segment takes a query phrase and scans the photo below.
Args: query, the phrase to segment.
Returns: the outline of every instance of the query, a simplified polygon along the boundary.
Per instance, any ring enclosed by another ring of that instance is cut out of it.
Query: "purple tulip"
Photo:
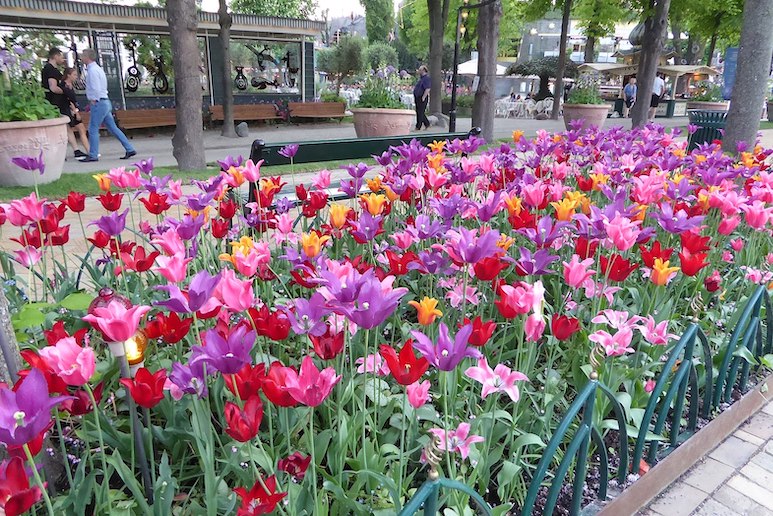
[[[659,205],[661,211],[654,214],[659,224],[665,231],[674,234],[679,234],[693,229],[700,226],[704,218],[703,216],[698,216],[690,217],[685,210],[680,209],[675,214],[672,207],[669,203],[664,202]]]
[[[300,298],[294,300],[294,306],[295,310],[287,310],[288,319],[294,332],[298,335],[308,334],[316,336],[321,336],[326,332],[327,328],[326,324],[323,318],[331,312],[325,305],[325,299],[318,293],[316,293],[308,300]]]
[[[142,160],[133,164],[141,173],[145,174],[149,174],[154,170],[153,157],[146,159]]]
[[[12,158],[11,162],[16,165],[23,169],[30,171],[36,170],[39,171],[40,175],[43,175],[45,170],[45,166],[43,158],[43,152],[41,149],[39,156],[36,158],[31,156],[17,157]]]
[[[520,247],[520,259],[515,262],[516,266],[528,275],[543,275],[552,273],[548,268],[550,264],[559,259],[559,257],[551,254],[547,249],[540,249],[533,254],[526,247]]]
[[[357,196],[361,189],[363,185],[363,180],[360,178],[349,180],[340,180],[340,190],[344,193],[349,197],[353,197]]]
[[[361,241],[366,242],[373,240],[378,233],[382,228],[381,223],[384,218],[380,215],[374,217],[368,212],[364,212],[360,217],[358,221],[353,221],[349,223],[353,226],[352,236],[353,236]]]
[[[50,397],[46,380],[42,372],[37,369],[33,368],[23,380],[15,393],[10,387],[0,387],[0,442],[8,446],[20,446],[28,443],[36,437],[47,427],[51,420],[51,409],[62,401],[74,398],[70,396],[64,396]]]
[[[288,144],[279,151],[279,154],[291,160],[295,157],[299,149],[299,144]]]
[[[444,323],[439,323],[438,343],[433,343],[429,337],[418,331],[412,331],[411,333],[415,340],[414,347],[419,352],[435,367],[443,371],[452,371],[465,358],[481,358],[481,353],[476,348],[468,346],[468,341],[473,329],[471,324],[467,324],[458,331],[453,340],[449,337],[448,328]]]
[[[224,160],[219,160],[216,162],[220,165],[221,171],[227,172],[231,167],[237,168],[241,166],[244,162],[244,158],[240,155],[235,158],[231,156],[227,156]]]
[[[187,293],[187,298],[176,285],[172,284],[156,287],[159,290],[167,291],[171,298],[165,301],[156,302],[155,305],[164,306],[173,311],[179,313],[186,313],[195,312],[202,308],[211,297],[212,293],[220,280],[220,274],[212,276],[206,271],[202,270],[194,276],[189,285]]]
[[[116,212],[112,212],[99,218],[97,221],[90,223],[90,225],[95,225],[110,237],[114,237],[122,233],[125,228],[128,211],[128,207],[123,213],[119,214]]]
[[[408,292],[408,288],[385,289],[383,284],[373,274],[363,276],[358,298],[351,306],[341,307],[341,310],[350,321],[362,328],[371,329],[383,323],[388,317],[394,313],[401,298]]]
[[[500,235],[497,230],[490,230],[477,237],[477,230],[470,230],[460,226],[458,229],[449,230],[446,234],[446,238],[449,242],[448,246],[459,255],[463,261],[470,264],[474,264],[485,258],[491,256],[497,252],[497,245]]]
[[[195,218],[188,214],[184,216],[182,221],[177,224],[176,231],[182,240],[191,240],[198,235],[205,222],[205,218],[204,213],[199,213]]]
[[[275,211],[277,215],[281,215],[290,211],[293,207],[294,203],[287,197],[283,197],[275,200]]]
[[[184,365],[175,361],[172,366],[172,369],[169,378],[170,382],[180,389],[184,393],[197,395],[200,399],[207,396],[208,392],[203,369],[204,364],[200,362],[198,364]]]
[[[243,326],[239,326],[230,333],[227,339],[223,338],[216,330],[208,330],[203,335],[204,345],[192,347],[192,358],[190,362],[191,367],[202,363],[224,375],[237,373],[242,367],[251,361],[250,353],[256,341],[256,331],[249,331]]]

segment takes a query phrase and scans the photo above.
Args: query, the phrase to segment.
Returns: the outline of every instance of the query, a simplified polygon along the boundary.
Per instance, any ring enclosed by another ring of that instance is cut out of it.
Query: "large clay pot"
[[[686,107],[687,110],[694,110],[717,111],[727,111],[729,107],[729,102],[720,102],[698,101],[688,101]]]
[[[604,124],[611,106],[608,104],[563,104],[563,116],[566,129],[570,130],[570,123],[575,120],[583,120],[582,130],[586,129],[592,126],[601,129]]]
[[[401,109],[371,108],[356,108],[351,110],[354,118],[354,124],[357,137],[364,138],[390,136],[400,136],[409,134],[412,125],[415,125],[416,118],[415,112],[411,110]]]
[[[51,182],[60,178],[65,160],[67,148],[67,129],[68,117],[62,116],[58,118],[34,121],[0,122],[0,186],[29,186]],[[39,156],[42,151],[46,171],[41,176],[38,172],[25,170],[10,162],[13,157]]]

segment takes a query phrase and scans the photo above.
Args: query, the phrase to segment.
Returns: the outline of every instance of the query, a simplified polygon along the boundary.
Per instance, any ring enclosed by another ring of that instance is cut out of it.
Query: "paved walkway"
[[[646,510],[639,512],[640,516],[773,516],[773,400],[757,414],[751,418],[708,455],[703,461],[695,466],[650,504]]]
[[[212,163],[229,155],[248,155],[252,141],[259,138],[269,143],[286,142],[295,142],[299,143],[329,139],[356,138],[353,123],[333,123],[311,124],[279,124],[275,125],[253,124],[250,128],[250,135],[245,138],[225,138],[221,136],[219,128],[205,130],[204,134],[205,154],[207,162]],[[132,137],[132,142],[138,152],[138,158],[153,157],[155,166],[176,166],[176,161],[172,154],[172,132],[168,130],[159,133],[141,132]],[[134,160],[128,162],[117,159],[125,153],[119,143],[112,137],[102,136],[100,143],[101,160],[95,163],[80,163],[69,156],[64,168],[64,173],[91,173],[105,171],[117,167],[130,165]],[[514,130],[522,130],[527,137],[534,136],[538,130],[546,130],[552,132],[565,130],[563,121],[505,118],[495,118],[495,138],[509,138]],[[687,119],[683,117],[670,119],[658,118],[657,123],[670,127],[687,125]],[[471,127],[471,118],[458,119],[457,131],[468,131]],[[630,120],[616,119],[609,119],[607,123],[608,127],[623,125],[630,128]],[[433,127],[426,135],[436,131]],[[68,149],[68,156],[72,151]]]

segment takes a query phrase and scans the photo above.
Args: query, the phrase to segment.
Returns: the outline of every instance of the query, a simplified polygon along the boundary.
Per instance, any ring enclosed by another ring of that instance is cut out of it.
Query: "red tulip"
[[[380,345],[380,353],[386,362],[390,371],[397,382],[402,385],[409,385],[414,383],[425,373],[429,366],[427,359],[422,356],[418,357],[414,356],[413,339],[407,339],[398,355],[395,349],[387,345]]]
[[[64,400],[61,405],[61,407],[72,415],[76,416],[88,414],[93,411],[93,405],[89,396],[85,390],[78,390],[71,394],[76,398]],[[101,381],[93,391],[94,397],[98,405],[101,401],[103,393],[104,383]]]
[[[2,226],[7,220],[7,214],[4,208],[0,207],[0,226]]]
[[[551,333],[557,340],[562,341],[569,339],[570,337],[580,329],[579,320],[576,318],[571,318],[565,315],[553,314],[551,321]]]
[[[48,234],[47,239],[47,244],[53,246],[61,246],[66,244],[69,240],[69,235],[70,225],[66,225],[58,228]]]
[[[681,245],[683,249],[687,249],[691,254],[699,253],[710,250],[708,244],[710,240],[709,236],[702,237],[697,233],[693,231],[687,231],[680,234]]]
[[[407,268],[409,264],[418,260],[418,256],[414,253],[409,251],[400,256],[391,250],[387,250],[386,254],[389,264],[389,275],[400,276],[406,274],[411,271]]]
[[[590,241],[585,237],[579,237],[576,242],[575,247],[575,252],[581,260],[594,257],[599,244],[598,245],[598,241]]]
[[[295,190],[297,199],[302,202],[307,200],[308,194],[306,187],[302,184],[295,186]]]
[[[213,218],[210,223],[211,225],[211,233],[214,238],[219,239],[223,238],[227,233],[229,229],[230,225],[229,221],[224,219],[219,219]]]
[[[287,492],[276,493],[276,478],[273,474],[272,476],[265,478],[262,482],[259,478],[248,492],[243,486],[232,489],[238,495],[242,502],[237,512],[237,516],[254,516],[273,513],[278,503],[286,496]]]
[[[280,311],[270,311],[266,304],[258,308],[249,308],[248,313],[257,333],[274,341],[280,341],[284,340],[289,336],[290,328],[290,323],[288,318],[284,312]]]
[[[477,278],[483,281],[490,281],[497,277],[501,271],[507,268],[509,265],[496,256],[491,257],[483,258],[473,265],[473,269]]]
[[[328,198],[328,194],[324,191],[315,190],[310,193],[308,199],[303,204],[302,213],[305,217],[310,218],[315,217],[321,209],[322,210],[327,204]]]
[[[6,516],[18,516],[23,514],[42,498],[42,493],[39,487],[35,486],[30,486],[29,479],[25,470],[24,461],[19,457],[13,457],[13,458],[0,464],[0,504]]]
[[[518,214],[509,215],[508,220],[514,230],[515,229],[536,228],[536,219],[526,208],[522,208]]]
[[[709,264],[705,261],[708,253],[691,253],[688,249],[683,249],[683,251],[679,253],[681,271],[687,276],[693,277],[693,276],[697,275],[700,270]]]
[[[47,383],[49,394],[63,394],[68,392],[68,387],[62,378],[55,373],[52,367],[50,367],[46,361],[34,351],[28,349],[20,351],[22,358],[30,365],[31,369],[19,371],[19,376],[23,378],[33,369],[39,370],[43,375]]]
[[[465,318],[463,324],[459,324],[460,330],[463,326],[471,323],[473,329],[470,337],[468,341],[468,344],[479,347],[486,344],[493,334],[496,328],[496,323],[492,320],[484,322],[480,316],[476,316],[471,322],[468,318]]]
[[[85,338],[88,332],[88,328],[82,328],[78,330],[72,335],[68,333],[64,326],[64,321],[60,320],[54,324],[50,330],[43,330],[44,337],[49,345],[54,345],[61,339],[69,337],[74,337],[76,341],[80,346],[86,346]]]
[[[121,252],[121,260],[127,270],[139,272],[146,272],[152,267],[156,258],[161,254],[157,251],[154,251],[147,255],[144,247],[138,245],[134,250],[134,254]]]
[[[237,373],[230,375],[223,375],[224,380],[228,389],[242,400],[246,400],[258,394],[261,388],[262,380],[265,375],[265,364],[260,363],[253,366],[248,363]]]
[[[114,194],[108,191],[101,195],[97,197],[97,198],[106,210],[113,212],[120,209],[123,197],[123,194]]]
[[[42,246],[42,241],[39,229],[36,226],[33,230],[23,229],[20,238],[10,238],[10,240],[15,242],[19,244],[23,247],[31,246],[38,249]]]
[[[578,190],[585,192],[590,192],[593,188],[593,180],[592,178],[580,175],[577,175],[576,178]]]
[[[304,477],[311,460],[311,456],[303,456],[301,453],[297,451],[287,457],[278,461],[277,466],[278,470],[286,472],[297,481],[300,482]]]
[[[26,444],[29,448],[30,452],[33,457],[37,456],[43,448],[43,444],[47,434],[54,424],[53,419],[38,435]],[[26,453],[24,449],[24,445],[10,445],[6,447],[9,458],[17,457],[27,461]],[[2,507],[2,502],[3,498],[2,493],[0,490],[0,507]]]
[[[315,352],[322,360],[330,360],[336,357],[343,351],[344,343],[344,331],[340,332],[334,333],[330,324],[327,324],[327,328],[324,334],[320,336],[308,335],[311,341]]]
[[[238,207],[235,201],[231,199],[227,199],[229,200],[221,201],[218,207],[218,211],[221,218],[229,220],[232,219],[235,215]]]
[[[163,313],[159,313],[151,317],[145,329],[146,337],[154,339],[163,338],[164,342],[168,344],[174,344],[182,340],[188,334],[194,318],[189,318],[181,319],[179,315],[175,312],[171,312],[168,316]]]
[[[85,203],[86,195],[78,192],[71,191],[68,195],[63,202],[72,212],[77,213],[83,212],[85,209]]]
[[[168,202],[168,194],[160,194],[156,192],[150,192],[148,199],[142,198],[139,199],[146,208],[149,213],[156,215],[160,215],[170,208],[171,206]]]
[[[107,234],[101,230],[97,230],[94,235],[87,240],[92,243],[97,248],[103,249],[108,245],[111,240],[108,234]]]
[[[294,407],[299,403],[287,392],[285,388],[288,375],[295,374],[295,372],[292,368],[283,366],[278,360],[271,364],[269,369],[262,381],[262,385],[263,391],[267,399],[277,406],[286,407]]]
[[[263,415],[263,405],[259,396],[254,395],[245,402],[243,410],[235,404],[231,402],[226,402],[224,408],[224,414],[227,425],[225,432],[234,439],[240,442],[246,442],[251,440],[258,434],[259,428]]]
[[[45,234],[51,233],[57,229],[62,218],[58,210],[50,210],[39,222],[39,227],[41,231]]]
[[[143,367],[138,370],[133,379],[121,379],[120,382],[128,391],[134,401],[140,406],[149,409],[155,407],[158,403],[164,399],[164,390],[163,388],[167,378],[166,370],[161,369],[154,373],[150,373],[150,371]]]
[[[722,278],[718,270],[714,270],[713,273],[704,280],[704,286],[708,292],[713,292],[718,291],[721,285]]]
[[[601,270],[601,274],[608,277],[610,280],[620,282],[625,281],[632,272],[639,267],[639,264],[633,264],[618,254],[613,254],[609,258],[603,254],[600,258]]]
[[[639,248],[643,263],[649,268],[653,267],[655,259],[660,259],[664,262],[669,261],[673,252],[674,248],[667,248],[663,249],[659,241],[655,241],[652,245],[650,250],[647,250],[643,245],[639,245]]]

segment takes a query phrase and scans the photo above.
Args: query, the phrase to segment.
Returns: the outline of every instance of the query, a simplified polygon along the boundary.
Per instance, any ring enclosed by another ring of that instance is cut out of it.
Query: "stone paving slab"
[[[752,417],[715,449],[700,463],[695,466],[637,515],[646,516],[773,516],[773,400],[758,413]]]

